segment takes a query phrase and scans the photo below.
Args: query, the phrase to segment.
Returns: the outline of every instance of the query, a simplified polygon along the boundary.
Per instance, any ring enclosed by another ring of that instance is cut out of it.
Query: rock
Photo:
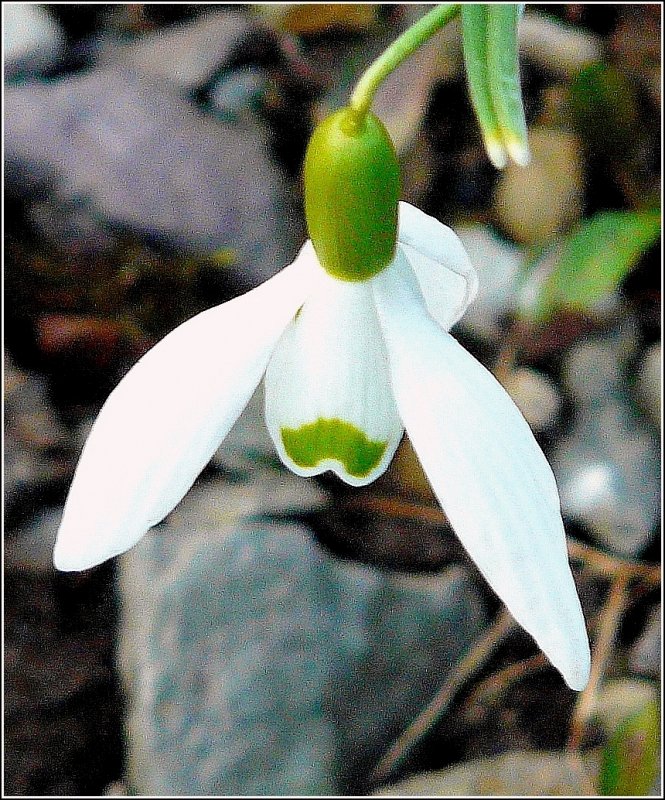
[[[246,66],[225,73],[214,82],[210,90],[210,103],[213,110],[224,120],[236,120],[248,111],[258,100],[266,89],[267,78],[263,70],[254,66]]]
[[[524,266],[524,257],[519,249],[498,237],[489,227],[482,225],[469,225],[454,228],[478,273],[479,283],[478,294],[459,322],[460,328],[469,332],[485,341],[494,342],[501,333],[500,319],[503,315],[513,310],[519,282]]]
[[[529,12],[523,16],[520,25],[520,53],[555,77],[569,80],[575,77],[583,66],[600,61],[603,57],[603,43],[600,37],[588,31],[564,24],[540,13]]]
[[[629,658],[629,664],[632,671],[660,680],[661,670],[661,652],[662,644],[661,621],[661,607],[659,603],[648,616],[644,629],[636,643],[632,646]]]
[[[550,429],[555,423],[560,412],[562,400],[556,385],[550,378],[541,372],[528,368],[519,368],[510,372],[503,384],[532,429],[538,432]]]
[[[477,759],[443,771],[426,773],[412,777],[375,792],[374,796],[485,796],[576,796],[592,794],[598,771],[597,758],[587,755],[583,757],[573,753],[557,752],[528,752],[512,751],[493,758]]]
[[[643,358],[639,369],[636,388],[639,401],[653,422],[660,428],[662,411],[662,382],[661,378],[662,360],[662,349],[661,344],[657,342],[650,346]]]
[[[572,428],[558,444],[551,457],[551,463],[558,482],[563,513],[585,524],[600,543],[623,555],[634,556],[640,553],[651,540],[659,513],[660,483],[660,462],[656,440],[640,423],[629,403],[621,374],[621,340],[587,340],[571,350],[562,368],[563,381],[579,402],[579,409]]]
[[[100,56],[100,65],[121,64],[156,81],[166,81],[185,91],[191,91],[203,85],[232,55],[237,46],[254,28],[245,15],[232,8],[222,6],[189,22],[172,25],[141,36],[130,42],[109,43],[106,49]]]
[[[261,382],[248,404],[212,458],[212,465],[224,471],[243,474],[256,469],[261,465],[265,468],[272,466],[274,471],[284,472],[266,425],[264,407],[265,399],[263,382]],[[314,482],[303,482],[300,478],[298,482],[301,487]]]
[[[120,664],[128,699],[128,782],[132,794],[308,795],[345,793],[361,783],[381,752],[432,695],[451,667],[482,628],[484,615],[479,596],[463,569],[454,568],[433,577],[394,575],[338,561],[317,547],[307,527],[286,521],[226,522],[203,514],[197,526],[176,524],[176,516],[147,537],[121,559],[120,586],[122,601]],[[192,492],[182,504],[197,503]],[[197,516],[185,508],[186,519]]]
[[[566,131],[543,127],[534,127],[529,130],[530,163],[525,168],[510,162],[497,181],[494,198],[494,208],[497,221],[506,232],[518,242],[528,245],[542,244],[568,229],[581,215],[584,186],[581,147],[579,141],[575,135]]]
[[[4,75],[6,81],[29,75],[39,75],[53,67],[58,63],[64,53],[66,46],[65,35],[57,21],[49,12],[45,6],[33,3],[8,3],[2,14],[3,28]]]
[[[70,76],[47,84],[30,84],[8,88],[5,94],[5,147],[7,183],[29,199],[39,185],[50,185],[50,227],[58,227],[58,208],[64,209],[62,227],[66,229],[73,205],[85,210],[88,216],[104,220],[105,226],[122,229],[185,250],[208,253],[224,248],[235,254],[229,269],[244,289],[262,281],[292,260],[299,243],[299,216],[293,212],[282,177],[268,157],[264,132],[256,122],[224,123],[197,112],[179,90],[162,81],[151,80],[119,66]],[[79,250],[100,247],[93,229],[92,239],[78,241]]]

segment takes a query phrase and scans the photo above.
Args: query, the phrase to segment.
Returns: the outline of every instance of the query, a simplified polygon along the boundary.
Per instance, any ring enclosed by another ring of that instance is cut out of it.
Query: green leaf
[[[506,159],[499,123],[490,88],[487,46],[488,11],[486,4],[469,4],[462,6],[461,12],[462,24],[464,61],[471,100],[480,126],[485,147],[492,162],[499,169],[505,167]]]
[[[563,241],[558,259],[547,279],[543,281],[538,297],[529,311],[529,316],[542,321],[551,317],[557,310],[565,308],[584,312],[612,293],[645,251],[657,241],[661,231],[661,216],[659,210],[642,212],[622,211],[606,211],[582,221],[572,233]]]
[[[505,147],[515,162],[525,166],[529,160],[527,130],[522,98],[519,68],[518,25],[522,8],[517,4],[497,4],[488,7],[488,46],[487,53],[491,95]]]
[[[491,161],[498,169],[506,166],[507,152],[519,165],[525,165],[529,160],[526,125],[523,106],[519,73],[518,24],[523,8],[521,4],[464,4],[461,9],[464,59],[471,100],[480,126],[484,143]]]
[[[643,709],[624,720],[610,738],[603,752],[599,781],[601,795],[624,796],[646,795],[650,793],[658,777],[660,754],[660,715],[657,700],[651,700]]]

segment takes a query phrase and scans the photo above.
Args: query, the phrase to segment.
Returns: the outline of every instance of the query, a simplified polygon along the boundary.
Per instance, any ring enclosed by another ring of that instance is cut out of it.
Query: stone
[[[662,343],[656,342],[649,347],[643,357],[638,373],[636,390],[639,401],[653,423],[660,429],[662,413],[662,381],[661,377],[662,363]]]
[[[264,71],[258,67],[249,65],[225,72],[212,84],[209,95],[211,108],[223,119],[236,120],[248,112],[266,90],[267,79]]]
[[[662,627],[661,622],[661,607],[660,603],[651,610],[643,630],[638,639],[632,647],[629,656],[629,664],[632,671],[644,675],[657,679],[661,678]]]
[[[483,225],[455,226],[455,231],[461,240],[478,274],[479,286],[477,295],[459,322],[459,327],[484,341],[495,342],[501,334],[501,317],[513,310],[519,283],[524,267],[524,257],[520,249],[497,236],[490,227]]]
[[[372,568],[339,561],[318,547],[308,527],[287,520],[225,521],[202,513],[196,526],[193,513],[185,509],[186,525],[176,515],[146,537],[120,561],[121,624],[119,661],[128,700],[127,741],[129,793],[167,795],[307,795],[349,793],[363,782],[382,751],[430,698],[482,627],[486,616],[477,590],[463,568],[451,568],[437,575],[424,576],[384,573]],[[182,504],[198,503],[191,492]]]
[[[581,216],[584,190],[581,144],[574,134],[563,130],[535,125],[529,132],[530,163],[525,167],[510,163],[498,178],[494,196],[494,210],[498,224],[517,242],[527,245],[543,244],[569,229]]]
[[[468,796],[578,796],[592,794],[599,769],[597,755],[586,755],[582,757],[575,753],[510,751],[496,757],[473,760],[443,771],[424,773],[376,791],[373,796]]]
[[[108,229],[124,231],[189,252],[206,255],[222,249],[233,254],[227,269],[242,289],[260,283],[292,260],[301,241],[300,218],[293,208],[283,177],[268,155],[265,132],[256,120],[244,119],[236,123],[223,122],[200,113],[178,89],[161,80],[147,78],[119,65],[68,76],[45,84],[31,84],[9,87],[5,93],[5,148],[6,182],[29,201],[38,186],[49,185],[49,227],[68,229],[73,207],[95,220],[89,240],[85,238],[87,227],[82,224],[78,252],[100,247],[96,232],[100,218]]]
[[[551,429],[556,422],[561,408],[562,400],[556,385],[546,374],[534,369],[521,367],[511,371],[503,382],[504,387],[508,392],[524,416],[532,430],[539,432]]]
[[[230,7],[221,6],[186,23],[180,23],[158,29],[152,33],[144,34],[132,41],[107,42],[104,50],[99,57],[99,63],[104,65],[121,63],[135,71],[157,81],[166,81],[186,92],[196,89],[212,78],[215,72],[229,60],[240,43],[254,28],[247,16]]]
[[[620,334],[613,338],[587,340],[570,351],[562,367],[563,382],[578,401],[578,410],[572,428],[558,443],[550,458],[559,488],[563,513],[587,526],[598,542],[622,555],[637,556],[652,539],[659,512],[660,498],[660,460],[656,438],[641,423],[630,404],[622,374],[624,341]]]
[[[603,42],[601,37],[577,26],[567,25],[541,13],[529,10],[520,21],[520,53],[546,71],[560,79],[569,80],[575,77],[583,66],[600,61],[603,57]]]
[[[30,75],[39,75],[56,65],[64,54],[66,47],[65,35],[57,21],[49,12],[45,6],[34,3],[8,3],[3,10],[2,18],[3,26],[3,48],[4,76],[6,81]]]

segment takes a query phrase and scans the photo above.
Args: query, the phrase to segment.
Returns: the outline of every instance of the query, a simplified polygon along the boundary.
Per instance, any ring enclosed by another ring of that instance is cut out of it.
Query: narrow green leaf
[[[601,795],[622,796],[644,796],[651,792],[658,776],[660,753],[660,715],[657,701],[652,700],[640,711],[626,719],[616,730],[610,738],[603,752],[599,781]]]
[[[464,4],[461,10],[464,60],[471,99],[481,130],[484,143],[491,161],[499,170],[508,163],[502,140],[501,132],[490,88],[490,75],[488,69],[488,51],[487,46],[488,24],[488,6],[484,4]]]
[[[531,308],[530,316],[542,320],[549,318],[560,308],[566,308],[585,311],[610,294],[635,264],[641,255],[658,240],[661,228],[661,216],[659,210],[646,212],[616,211],[601,212],[589,219],[582,221],[564,241],[556,265],[540,289],[540,296]]]
[[[491,97],[504,146],[515,162],[523,166],[529,162],[529,155],[526,123],[522,99],[519,68],[518,26],[522,8],[517,4],[499,4],[487,6],[487,64]]]

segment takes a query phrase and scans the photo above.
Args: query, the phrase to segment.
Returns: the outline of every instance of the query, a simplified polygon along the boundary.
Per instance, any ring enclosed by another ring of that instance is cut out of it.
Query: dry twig
[[[479,638],[442,685],[434,697],[409,726],[397,739],[381,759],[370,776],[370,785],[377,785],[386,781],[393,771],[432,728],[450,706],[457,693],[469,679],[481,669],[496,648],[516,625],[511,615],[505,609],[499,615],[490,628]]]

